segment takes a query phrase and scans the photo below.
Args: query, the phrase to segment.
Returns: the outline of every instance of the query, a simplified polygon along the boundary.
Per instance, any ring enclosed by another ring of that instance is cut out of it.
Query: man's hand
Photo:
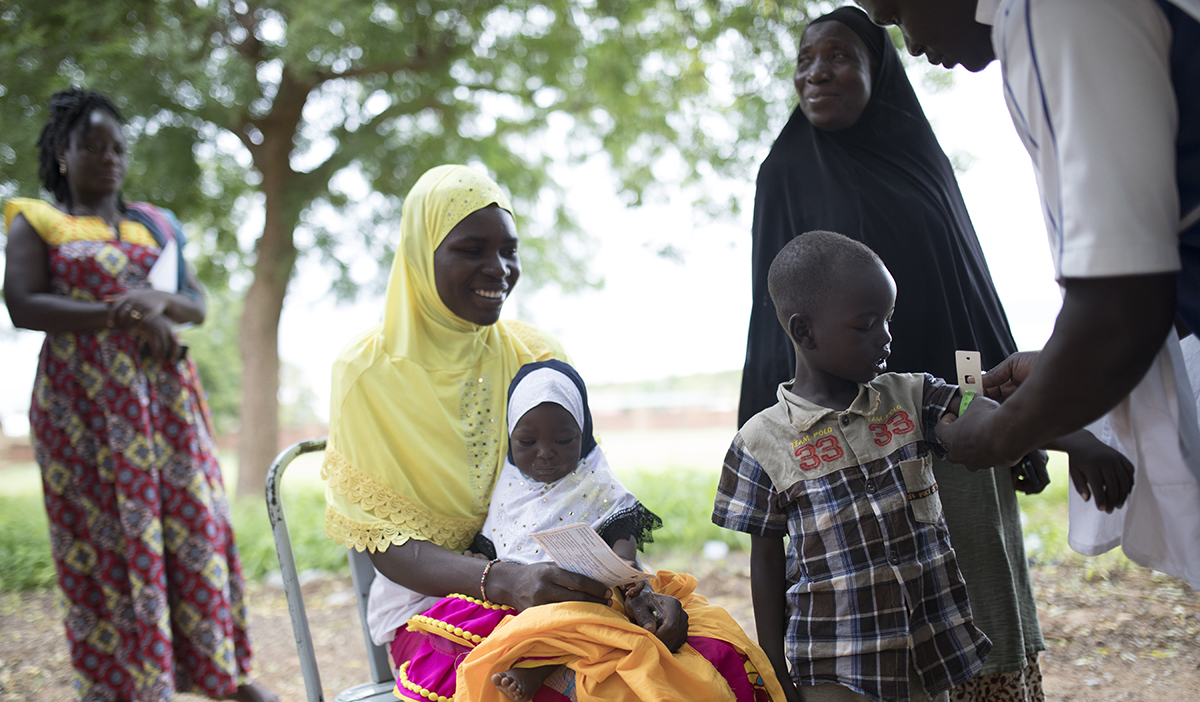
[[[1029,377],[1037,363],[1040,352],[1018,352],[1011,355],[999,364],[984,374],[982,380],[983,391],[990,398],[998,402],[1002,402],[1014,393],[1019,386]]]
[[[973,472],[999,466],[1013,466],[1020,460],[1021,456],[1007,458],[998,454],[995,447],[994,434],[997,423],[994,416],[1001,406],[987,397],[980,396],[971,401],[965,413],[957,417],[951,412],[944,414],[935,429],[937,439],[944,446],[949,462],[960,464]]]

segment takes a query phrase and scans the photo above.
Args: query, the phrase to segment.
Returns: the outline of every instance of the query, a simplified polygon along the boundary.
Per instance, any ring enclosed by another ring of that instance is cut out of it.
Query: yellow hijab
[[[522,364],[565,355],[558,343],[531,326],[509,320],[482,327],[455,316],[436,292],[433,253],[448,234],[466,215],[494,203],[511,212],[512,206],[495,181],[465,166],[447,165],[431,169],[418,180],[403,204],[400,242],[388,283],[384,323],[354,338],[341,353],[333,367],[329,440],[321,473],[327,484],[327,536],[350,547],[375,551],[416,538],[461,552],[483,524],[494,480],[508,451],[505,418],[507,386]]]

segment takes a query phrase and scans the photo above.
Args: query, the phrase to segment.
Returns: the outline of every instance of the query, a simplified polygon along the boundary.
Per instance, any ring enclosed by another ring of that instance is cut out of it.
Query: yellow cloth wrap
[[[18,214],[22,214],[47,245],[60,246],[65,243],[81,241],[110,241],[114,239],[113,232],[104,220],[95,216],[73,216],[59,210],[52,204],[42,200],[26,198],[14,198],[6,203],[4,211],[6,231]],[[142,224],[134,221],[124,220],[118,224],[122,241],[158,249],[158,245],[153,236]]]
[[[563,664],[576,671],[576,694],[579,702],[627,702],[633,700],[655,700],[687,702],[733,700],[732,692],[717,670],[688,644],[672,655],[654,635],[630,622],[623,611],[593,604],[572,602],[534,607],[498,626],[493,633],[466,657],[457,672],[456,702],[509,702],[491,681],[492,674],[513,668]],[[694,592],[696,579],[690,575],[659,571],[651,583],[656,592],[678,597],[689,617],[689,635],[725,640],[750,659],[762,677],[771,699],[780,702],[786,697],[764,652],[749,639],[728,613]]]
[[[433,254],[449,232],[468,214],[494,203],[512,212],[507,196],[487,176],[463,166],[439,166],[422,175],[405,200],[401,220],[401,238],[387,288],[384,323],[354,338],[339,356],[333,367],[329,440],[321,475],[326,481],[327,535],[355,549],[377,551],[416,537],[459,552],[465,548],[484,522],[493,484],[508,448],[504,421],[508,383],[523,363],[566,356],[558,342],[522,322],[502,321],[490,326],[477,326],[454,315],[436,293]]]

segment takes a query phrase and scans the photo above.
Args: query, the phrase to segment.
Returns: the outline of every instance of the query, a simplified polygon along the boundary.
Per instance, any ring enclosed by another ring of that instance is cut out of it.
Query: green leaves
[[[367,2],[332,0],[89,3],[75,0],[64,3],[16,2],[0,13],[0,85],[5,92],[0,114],[0,195],[37,195],[34,143],[50,93],[75,83],[114,95],[128,115],[135,152],[126,194],[172,207],[185,221],[197,223],[198,247],[221,263],[200,266],[210,284],[221,284],[254,248],[234,235],[256,205],[250,195],[262,191],[267,208],[279,207],[281,227],[313,227],[305,252],[345,261],[348,238],[328,236],[329,222],[313,216],[317,211],[354,216],[347,229],[365,229],[379,214],[394,215],[396,203],[425,169],[446,162],[474,163],[493,172],[524,213],[561,190],[547,177],[546,164],[606,151],[630,203],[639,203],[663,176],[660,165],[666,158],[682,164],[685,181],[708,173],[748,178],[773,120],[791,108],[788,74],[806,3],[675,1]],[[555,219],[538,226],[537,264],[576,270],[584,264],[561,241],[577,234],[564,209],[552,207]],[[356,286],[333,264],[337,291],[348,295]],[[379,209],[363,212],[367,190],[385,195]],[[568,125],[565,140],[548,138],[554,121]],[[567,277],[550,270],[532,277],[548,281]],[[357,190],[338,183],[347,173],[359,181]]]

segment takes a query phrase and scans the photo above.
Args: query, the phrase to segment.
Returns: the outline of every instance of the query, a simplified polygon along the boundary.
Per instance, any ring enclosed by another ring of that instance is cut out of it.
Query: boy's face
[[[896,286],[889,272],[881,264],[856,270],[848,276],[821,311],[810,319],[808,342],[800,344],[800,350],[809,366],[835,377],[863,384],[886,371],[891,339],[889,324],[895,306]]]
[[[544,483],[553,482],[571,473],[581,460],[582,432],[571,413],[557,403],[545,402],[526,412],[516,424],[510,436],[510,444],[515,465],[529,478]]]

